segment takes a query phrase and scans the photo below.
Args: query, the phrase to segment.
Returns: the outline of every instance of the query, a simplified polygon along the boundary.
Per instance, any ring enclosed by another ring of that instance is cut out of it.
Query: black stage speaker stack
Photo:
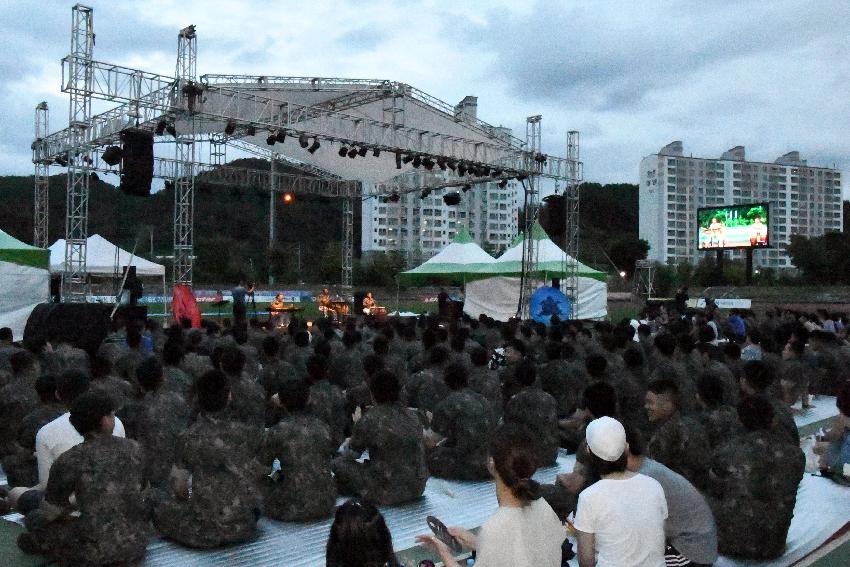
[[[137,196],[149,196],[153,174],[154,158],[153,146],[154,142],[154,137],[152,133],[138,128],[130,128],[122,131],[121,134],[123,163],[120,188],[125,194]]]
[[[112,326],[110,315],[113,308],[113,304],[83,303],[44,303],[35,307],[26,324],[24,332],[24,344],[29,347],[44,343],[51,335],[58,335],[71,344],[88,352],[90,356],[94,356],[102,342],[107,336]],[[132,322],[143,325],[147,316],[147,307],[143,306],[132,307],[120,306],[115,315],[115,322],[126,324]]]

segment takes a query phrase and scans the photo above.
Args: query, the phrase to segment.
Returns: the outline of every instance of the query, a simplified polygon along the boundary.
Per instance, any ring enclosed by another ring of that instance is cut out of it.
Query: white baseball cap
[[[586,429],[586,442],[589,450],[596,456],[605,461],[612,462],[617,460],[622,457],[626,447],[626,437],[625,430],[622,424],[617,420],[607,416],[603,416],[590,422]]]

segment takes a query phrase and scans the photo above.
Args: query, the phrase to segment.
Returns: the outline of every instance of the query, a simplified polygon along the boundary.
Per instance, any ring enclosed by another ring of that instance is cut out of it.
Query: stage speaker
[[[120,189],[127,194],[137,196],[149,196],[153,174],[154,158],[153,145],[154,137],[152,133],[141,129],[131,128],[121,131],[121,138],[123,145],[123,164]]]
[[[543,199],[543,206],[540,211],[539,220],[541,225],[550,237],[554,240],[558,241],[565,231],[565,198],[561,195],[550,195]]]
[[[362,291],[358,291],[353,294],[354,301],[353,304],[353,308],[351,311],[352,316],[362,315],[363,305],[363,300],[366,296],[367,292]]]
[[[80,304],[68,303],[62,304],[48,303],[38,305],[32,312],[26,324],[24,332],[24,344],[28,347],[42,343],[55,334],[61,336],[71,344],[88,352],[90,356],[94,356],[101,343],[110,331],[110,314],[113,306],[109,304]]]

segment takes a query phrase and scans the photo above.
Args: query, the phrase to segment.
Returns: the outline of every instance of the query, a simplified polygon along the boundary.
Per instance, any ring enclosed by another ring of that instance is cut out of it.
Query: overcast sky
[[[389,79],[406,82],[454,105],[465,95],[478,95],[480,119],[512,127],[524,139],[525,116],[543,114],[543,145],[546,152],[564,156],[567,130],[579,129],[586,181],[637,182],[639,160],[673,140],[683,140],[686,154],[711,158],[736,145],[746,145],[749,160],[770,161],[789,150],[799,150],[809,164],[840,167],[845,173],[844,194],[850,169],[850,7],[848,0],[717,0],[696,2],[465,0],[415,2],[399,0],[316,1],[218,1],[214,0],[144,1],[94,0],[95,59],[173,76],[176,54],[176,31],[191,23],[198,27],[198,73],[232,73]],[[60,92],[60,59],[69,51],[71,2],[50,0],[3,0],[0,4],[0,151],[0,174],[32,174],[30,149],[35,104],[46,99],[51,107],[51,131],[67,126],[68,98]]]

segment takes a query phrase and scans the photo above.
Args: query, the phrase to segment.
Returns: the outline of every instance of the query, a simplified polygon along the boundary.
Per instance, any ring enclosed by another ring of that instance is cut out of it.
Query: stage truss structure
[[[635,269],[633,281],[633,295],[639,299],[646,300],[652,298],[655,293],[655,279],[656,265],[654,261],[643,259],[635,261]]]
[[[527,198],[538,208],[540,177],[574,185],[580,166],[577,156],[562,158],[541,153],[540,116],[530,118],[525,142],[410,85],[390,80],[214,74],[197,75],[197,31],[193,24],[178,32],[176,69],[173,77],[94,60],[93,8],[77,4],[72,9],[71,51],[62,61],[62,91],[69,94],[69,127],[48,135],[47,107],[36,111],[36,138],[32,145],[36,174],[34,243],[47,245],[46,182],[50,165],[67,166],[65,271],[62,279],[64,301],[86,301],[88,286],[85,245],[88,234],[88,191],[91,172],[121,173],[120,165],[111,167],[101,159],[105,147],[120,144],[120,133],[129,126],[154,132],[157,148],[174,143],[173,159],[155,151],[153,176],[174,184],[174,284],[191,284],[194,241],[194,194],[196,182],[267,188],[270,193],[270,247],[274,245],[274,206],[277,194],[284,191],[338,198],[342,200],[343,238],[340,279],[344,286],[352,286],[354,210],[363,198],[513,179],[524,181]],[[227,165],[228,146],[269,160],[269,171]],[[91,111],[94,98],[117,105],[94,116]],[[533,248],[532,221],[525,224],[525,240]],[[526,268],[534,268],[536,254],[530,249]],[[363,182],[370,176],[372,190],[364,195]],[[278,171],[275,162],[286,163],[288,171]],[[442,175],[429,175],[436,164]]]

